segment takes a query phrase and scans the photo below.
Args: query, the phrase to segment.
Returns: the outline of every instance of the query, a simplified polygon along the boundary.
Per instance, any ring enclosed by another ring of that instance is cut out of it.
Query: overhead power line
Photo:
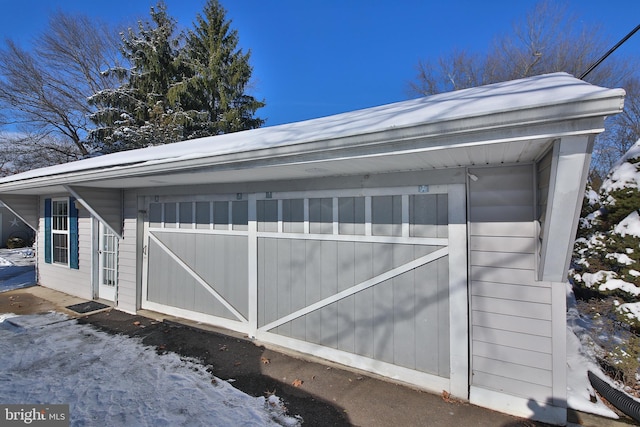
[[[578,79],[583,79],[594,69],[602,62],[619,47],[638,31],[640,28],[640,24],[622,39],[612,48],[592,65],[590,66],[588,70],[583,73]]]

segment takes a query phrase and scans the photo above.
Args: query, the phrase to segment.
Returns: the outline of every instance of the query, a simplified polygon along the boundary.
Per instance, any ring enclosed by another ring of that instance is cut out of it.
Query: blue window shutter
[[[45,209],[44,224],[44,253],[45,263],[52,263],[52,237],[51,233],[52,229],[52,202],[50,198],[45,199],[44,211]]]
[[[73,269],[79,269],[79,247],[78,224],[78,211],[75,205],[75,198],[71,197],[69,199],[69,206],[68,210],[69,216],[69,267]]]

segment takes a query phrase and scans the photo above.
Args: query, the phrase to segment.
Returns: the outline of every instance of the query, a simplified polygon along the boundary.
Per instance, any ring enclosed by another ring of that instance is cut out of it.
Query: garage
[[[425,376],[435,389],[448,389],[450,373],[449,264],[449,211],[464,212],[460,197],[449,206],[449,185],[422,186],[360,190],[349,189],[297,192],[277,192],[227,195],[160,197],[148,203],[148,221],[145,229],[146,259],[143,308],[223,325],[263,340],[337,358],[349,358],[349,363],[360,366],[377,365]]]
[[[0,200],[37,233],[38,284],[85,298],[101,299],[99,277],[106,276],[114,308],[131,313],[152,310],[244,333],[262,345],[271,345],[366,371],[503,412],[559,424],[566,422],[566,275],[596,135],[605,130],[605,117],[622,111],[625,91],[594,86],[565,73],[553,73],[364,109],[306,121],[111,154],[0,178]],[[112,236],[108,254],[115,265],[100,266],[96,233]]]

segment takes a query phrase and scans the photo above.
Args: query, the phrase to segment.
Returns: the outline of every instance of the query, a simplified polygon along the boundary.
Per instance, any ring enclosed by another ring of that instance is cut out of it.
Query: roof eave
[[[32,189],[63,185],[84,184],[91,181],[117,179],[123,176],[136,177],[165,174],[216,166],[244,163],[278,163],[297,162],[302,157],[313,155],[320,156],[326,161],[334,157],[343,159],[351,155],[360,155],[364,152],[383,153],[396,150],[399,144],[411,141],[417,141],[426,148],[443,150],[458,147],[462,140],[476,139],[476,143],[491,144],[501,130],[531,127],[542,129],[546,125],[552,126],[563,121],[577,121],[590,118],[601,118],[622,112],[624,100],[624,90],[609,90],[607,96],[515,110],[494,112],[481,115],[425,123],[342,137],[227,154],[203,156],[185,156],[103,168],[72,171],[54,175],[46,175],[0,184],[0,192],[15,192]],[[579,132],[599,133],[603,128],[585,120]],[[459,142],[451,136],[465,135]]]

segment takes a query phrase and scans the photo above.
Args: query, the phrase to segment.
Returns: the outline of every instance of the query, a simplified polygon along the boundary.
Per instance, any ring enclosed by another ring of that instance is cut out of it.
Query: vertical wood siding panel
[[[224,281],[226,271],[232,264],[228,264],[228,255],[229,249],[227,246],[227,236],[221,235],[223,236],[217,236],[212,241],[213,250],[212,255],[213,275],[212,279],[209,283],[216,289],[218,289]],[[214,311],[215,315],[222,315],[221,311]]]
[[[148,279],[149,285],[147,289],[147,299],[154,302],[158,302],[167,300],[166,289],[170,280],[167,269],[168,269],[168,260],[158,245],[154,240],[149,240],[148,249],[148,254],[150,262],[149,267]],[[150,260],[157,260],[154,264]]]
[[[176,305],[180,303],[179,295],[181,292],[180,287],[184,285],[186,280],[189,280],[184,270],[178,267],[175,262],[168,255],[166,256],[167,262],[172,267],[168,271],[170,280],[166,287],[167,295],[167,300],[170,305]],[[169,242],[172,247],[175,247],[175,238],[177,235],[170,234],[165,241]],[[174,204],[174,210],[176,205],[178,204]]]
[[[291,240],[291,251],[290,255],[291,261],[291,275],[290,280],[292,285],[291,300],[291,312],[296,311],[305,307],[306,297],[306,273],[307,261],[305,258],[305,249],[306,243],[302,240]],[[306,322],[304,318],[299,318],[291,321],[291,336],[300,339],[305,339],[305,324]]]
[[[258,321],[258,327],[262,327],[267,323],[265,314],[266,308],[266,294],[268,291],[266,284],[265,264],[266,260],[266,238],[258,238],[257,245],[258,266],[257,279],[257,290],[258,294],[257,299],[258,309],[257,307],[258,315],[257,313]]]
[[[195,261],[196,270],[200,272],[203,279],[209,283],[211,282],[212,272],[210,268],[210,262],[211,252],[207,238],[205,235],[195,235],[194,238],[196,242]],[[207,300],[205,293],[208,291],[204,287],[201,286],[194,288],[193,297],[193,302],[194,310],[200,312],[207,312],[206,302]]]
[[[337,293],[338,266],[337,251],[337,242],[331,241],[321,241],[321,284],[322,298],[327,298]],[[338,317],[337,302],[325,307],[321,310],[322,334],[322,344],[333,348],[337,348],[338,322],[337,315]]]
[[[229,256],[234,257],[234,269],[228,272],[224,280],[224,295],[228,295],[229,300],[238,311],[246,317],[248,317],[248,266],[247,262],[248,256],[248,244],[247,237],[243,236],[228,236],[231,241],[230,246],[233,248]]]
[[[410,271],[392,279],[392,287],[394,304],[393,309],[394,361],[398,365],[414,369],[416,362],[415,358],[416,354],[415,349],[416,344],[415,333],[415,289],[414,291],[415,278],[414,271]],[[394,263],[396,266],[404,264],[410,260],[414,259],[414,248],[409,245],[395,245],[394,250]]]
[[[450,308],[449,297],[449,261],[448,256],[435,261],[438,272],[437,289],[436,298],[438,310],[438,318],[435,325],[438,329],[438,344],[439,352],[438,375],[448,378],[450,373],[450,319],[449,312]]]
[[[373,316],[374,289],[370,288],[355,294],[354,314],[355,323],[354,351],[358,354],[368,357],[373,357],[374,353]],[[373,275],[373,243],[355,243],[354,278],[355,283],[360,283],[372,277]]]
[[[351,296],[337,302],[337,307],[338,349],[353,353],[355,348],[355,328],[354,324],[355,318],[355,296]],[[337,261],[338,265],[337,290],[339,292],[354,286],[355,274],[355,242],[338,242]]]
[[[291,311],[291,271],[290,267],[291,253],[291,241],[283,239],[276,239],[276,248],[277,259],[274,261],[277,269],[277,277],[276,281],[277,291],[277,317],[280,318],[288,315]],[[277,333],[286,336],[291,336],[291,327],[290,323],[285,323],[277,328]]]
[[[415,369],[425,372],[437,373],[439,354],[437,350],[440,340],[438,336],[440,317],[439,313],[442,302],[438,300],[438,295],[440,278],[436,271],[434,275],[434,262],[414,269],[414,306],[415,315],[414,319],[415,337]],[[434,247],[415,245],[414,250],[414,258],[422,257],[434,251]],[[448,290],[448,281],[445,285]],[[446,321],[448,322],[448,312]]]
[[[189,260],[194,256],[194,242],[191,241],[191,235],[185,235],[175,234],[175,247],[178,249],[173,253],[175,253],[182,258]],[[175,291],[175,296],[181,307],[187,307],[192,306],[193,300],[193,292],[194,286],[185,286],[181,283],[175,283],[173,287]],[[182,204],[178,204],[178,209],[180,209]]]
[[[322,270],[321,261],[321,241],[308,240],[306,243],[306,259],[308,260],[305,279],[306,287],[306,304],[309,305],[321,300],[322,296],[321,281]],[[319,311],[317,310],[306,315],[306,331],[307,341],[318,344],[321,342],[321,331],[322,317]]]
[[[387,362],[393,363],[393,350],[394,346],[393,327],[393,290],[391,282],[387,281],[374,286],[374,320],[373,324],[374,332],[374,358]],[[373,257],[374,275],[378,275],[393,268],[393,245],[387,244],[375,244],[373,250]]]
[[[277,279],[277,274],[278,274],[276,261],[277,259],[277,240],[273,239],[264,239],[264,283],[265,287],[264,296],[264,305],[263,307],[265,323],[274,322],[277,318],[277,302],[278,298]]]
[[[438,303],[437,266],[432,263],[416,268],[416,314],[415,321],[417,346],[415,350],[416,358],[416,369],[425,372],[434,373],[438,373],[438,365],[439,353],[436,348],[439,344],[438,327],[439,316],[438,311]]]

